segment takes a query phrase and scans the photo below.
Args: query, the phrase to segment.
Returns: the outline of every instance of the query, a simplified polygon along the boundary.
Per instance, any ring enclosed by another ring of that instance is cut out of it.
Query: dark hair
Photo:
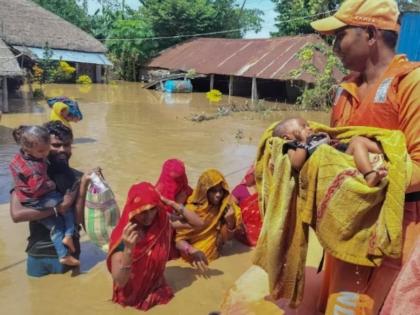
[[[59,139],[64,142],[72,142],[73,140],[73,134],[71,129],[63,124],[61,121],[50,121],[46,123],[45,122],[44,127],[47,129],[49,134],[55,136]]]
[[[391,49],[395,49],[398,39],[398,33],[394,31],[388,30],[381,30],[383,40],[386,46]]]
[[[22,125],[17,128],[13,130],[12,134],[15,141],[19,145],[23,148],[33,148],[36,144],[41,143],[49,144],[50,140],[50,137],[47,129],[41,126],[30,126]]]

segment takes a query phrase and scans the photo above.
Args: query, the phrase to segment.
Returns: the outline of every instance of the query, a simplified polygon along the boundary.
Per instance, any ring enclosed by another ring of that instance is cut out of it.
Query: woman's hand
[[[207,271],[208,267],[208,261],[206,255],[201,251],[192,247],[192,249],[190,253],[190,255],[192,259],[192,263],[199,271],[203,272],[203,273]]]
[[[167,205],[174,209],[176,211],[176,215],[175,216],[179,218],[177,219],[182,221],[186,219],[189,222],[188,217],[185,217],[185,209],[183,205],[178,203],[175,201],[169,199],[161,195],[160,197],[162,202]]]
[[[160,198],[163,203],[168,206],[172,207],[177,213],[181,214],[182,210],[182,205],[180,205],[176,202],[165,197],[161,195],[160,194]]]
[[[125,248],[132,250],[140,239],[140,234],[138,230],[137,229],[137,224],[130,222],[124,227],[122,235],[122,239],[124,243]]]
[[[177,210],[177,208],[178,204],[174,201],[167,198],[161,195],[160,194],[160,198],[161,200],[164,204],[173,208],[176,210]]]
[[[225,221],[229,230],[233,230],[235,227],[235,214],[232,206],[230,205],[228,205],[228,208],[224,216]]]
[[[63,197],[63,200],[56,208],[58,212],[59,213],[63,215],[64,214],[74,205],[75,199],[78,193],[78,191],[76,190],[67,190],[67,191]]]

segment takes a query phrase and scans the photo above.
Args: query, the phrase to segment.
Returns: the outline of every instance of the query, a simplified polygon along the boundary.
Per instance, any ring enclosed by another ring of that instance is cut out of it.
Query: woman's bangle
[[[188,242],[187,244],[183,246],[182,251],[187,255],[191,255],[194,249],[193,246],[191,246]]]
[[[53,210],[56,217],[58,217],[58,212],[56,207],[53,207]]]

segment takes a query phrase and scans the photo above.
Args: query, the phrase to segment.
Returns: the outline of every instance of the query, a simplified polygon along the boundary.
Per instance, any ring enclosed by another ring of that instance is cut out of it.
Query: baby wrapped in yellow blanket
[[[373,139],[381,144],[387,160],[388,177],[377,186],[369,187],[356,167],[352,156],[341,152],[328,145],[321,145],[306,162],[299,174],[292,169],[288,156],[282,153],[285,140],[271,136],[276,123],[266,130],[259,145],[256,167],[257,185],[260,197],[260,208],[265,219],[257,246],[254,261],[268,273],[270,292],[274,298],[290,298],[290,307],[298,306],[302,298],[304,283],[304,269],[306,260],[309,226],[314,229],[319,241],[327,252],[335,257],[347,262],[367,266],[378,266],[385,256],[398,258],[401,253],[403,206],[406,186],[411,176],[411,162],[406,151],[404,135],[400,132],[368,127],[348,127],[332,128],[312,122],[311,127],[317,132],[325,132],[343,142],[349,142],[353,136],[364,136]],[[270,159],[274,165],[274,170],[270,169]]]

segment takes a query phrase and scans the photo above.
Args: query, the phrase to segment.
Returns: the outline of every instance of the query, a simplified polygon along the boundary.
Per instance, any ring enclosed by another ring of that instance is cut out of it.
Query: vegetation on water
[[[87,75],[82,75],[77,78],[76,83],[81,84],[92,84],[92,82],[91,78]]]
[[[250,112],[259,113],[266,116],[272,112],[286,110],[285,104],[277,103],[267,103],[263,100],[259,100],[253,104],[254,103],[245,102],[245,104],[235,104],[237,103],[226,104],[218,106],[215,113],[204,113],[194,114],[190,117],[185,118],[195,122],[200,122],[212,120],[231,115],[232,113],[239,112]]]

